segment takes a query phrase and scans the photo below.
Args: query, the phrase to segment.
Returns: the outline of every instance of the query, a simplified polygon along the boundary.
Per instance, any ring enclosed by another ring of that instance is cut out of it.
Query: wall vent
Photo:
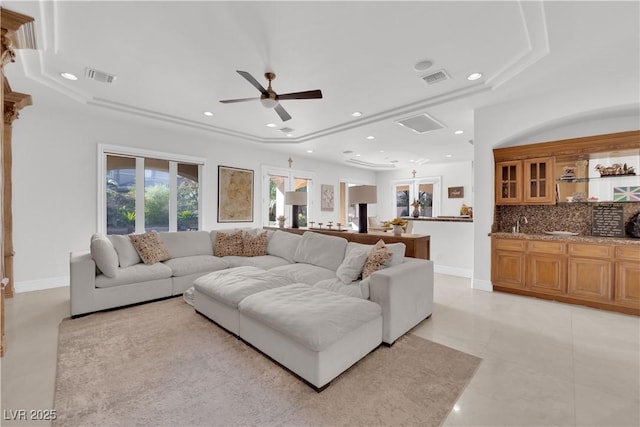
[[[425,113],[396,121],[400,125],[408,128],[414,132],[420,134],[444,128],[445,126],[440,122],[431,116]]]
[[[106,83],[112,83],[118,76],[101,71],[87,67],[85,69],[85,76],[89,79],[95,80],[99,82]]]
[[[440,70],[424,76],[422,78],[426,83],[430,85],[438,83],[449,79],[450,78],[446,72],[445,70]]]

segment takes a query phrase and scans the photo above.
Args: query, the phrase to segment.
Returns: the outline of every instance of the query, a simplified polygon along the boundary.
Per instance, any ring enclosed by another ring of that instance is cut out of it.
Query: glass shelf
[[[602,179],[617,178],[634,178],[632,177],[640,178],[640,175],[634,175],[629,174],[625,175],[607,175],[599,177],[577,178],[567,178],[565,179],[561,178],[556,180],[557,183],[575,183],[595,181]]]

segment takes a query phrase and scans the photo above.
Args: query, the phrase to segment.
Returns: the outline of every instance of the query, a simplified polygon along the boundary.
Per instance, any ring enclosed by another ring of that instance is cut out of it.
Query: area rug
[[[256,350],[198,314],[179,297],[119,310],[99,313],[76,319],[64,319],[60,325],[54,409],[58,412],[55,426],[308,426],[441,425],[473,375],[480,362],[479,358],[409,334],[401,338],[391,347],[379,347],[336,379],[322,393],[317,393],[295,376]]]

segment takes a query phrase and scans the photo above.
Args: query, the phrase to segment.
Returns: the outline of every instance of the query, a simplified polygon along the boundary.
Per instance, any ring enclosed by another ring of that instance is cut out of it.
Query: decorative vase
[[[284,228],[285,221],[283,220],[279,220],[278,222],[279,228]]]
[[[403,233],[403,229],[402,225],[393,225],[393,234],[396,235],[400,235]]]
[[[418,207],[416,206],[413,211],[412,214],[414,218],[418,218],[420,216],[420,212]]]

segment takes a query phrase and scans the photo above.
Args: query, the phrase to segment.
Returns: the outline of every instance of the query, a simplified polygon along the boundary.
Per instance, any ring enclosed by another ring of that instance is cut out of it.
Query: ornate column
[[[19,111],[26,106],[32,104],[31,96],[13,91],[10,86],[4,74],[4,67],[9,63],[15,61],[15,55],[14,48],[35,48],[35,35],[33,31],[33,18],[28,16],[0,8],[0,82],[0,93],[3,104],[3,118],[1,126],[0,157],[0,217],[2,221],[3,236],[0,242],[0,288],[0,357],[5,351],[4,297],[9,298],[13,296],[13,261],[12,190],[12,124],[18,117]]]

